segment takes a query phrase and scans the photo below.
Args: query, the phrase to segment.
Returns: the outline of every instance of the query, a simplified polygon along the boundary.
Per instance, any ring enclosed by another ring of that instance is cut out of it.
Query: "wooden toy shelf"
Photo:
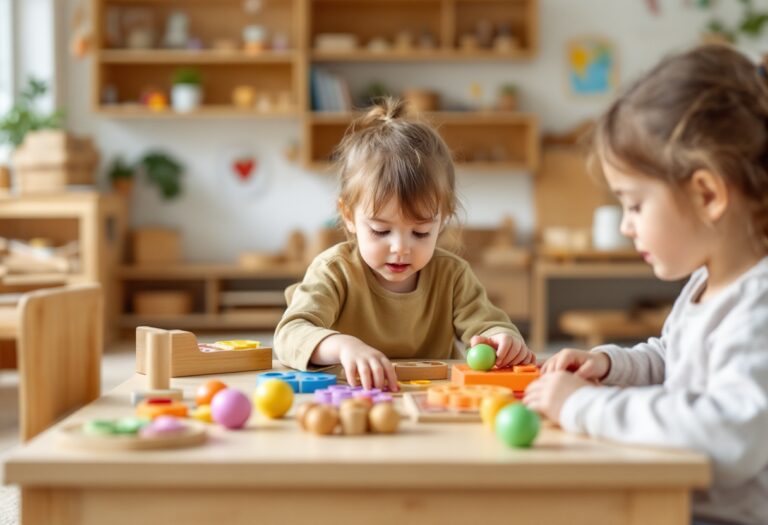
[[[50,240],[53,246],[61,246],[77,240],[79,249],[78,264],[73,271],[66,273],[54,273],[4,274],[0,280],[0,293],[23,292],[43,287],[92,282],[101,283],[106,298],[112,295],[114,287],[114,269],[122,258],[126,224],[125,202],[117,195],[84,191],[56,194],[0,198],[0,237],[28,241],[33,238],[45,238]],[[105,320],[107,328],[112,328],[118,312],[115,305],[107,302],[105,308]]]
[[[511,170],[535,170],[538,165],[539,152],[538,121],[534,115],[516,112],[473,111],[469,112],[434,112],[424,114],[424,118],[435,125],[454,154],[457,165],[464,168]],[[321,169],[328,168],[333,150],[343,136],[347,127],[357,115],[353,113],[312,112],[307,118],[306,164]]]
[[[355,35],[363,46],[376,37],[392,37],[405,30],[417,35],[426,30],[434,37],[435,49],[425,51],[448,59],[454,53],[458,59],[462,54],[490,57],[494,55],[506,59],[520,59],[534,57],[538,47],[538,2],[534,0],[316,0],[309,2],[309,45],[313,47],[316,35],[324,33],[346,33]],[[468,51],[459,46],[462,35],[473,32],[479,22],[488,20],[498,25],[506,26],[516,42],[509,50],[493,52],[485,50]],[[407,52],[372,52],[361,49],[344,52],[329,53],[317,50],[312,54],[312,59],[359,60],[370,55],[377,55],[373,60],[400,59],[405,56],[417,57],[424,51],[417,47]]]
[[[92,0],[96,31],[93,58],[92,108],[102,116],[121,119],[296,118],[302,126],[301,163],[308,169],[326,170],[330,155],[353,115],[343,115],[327,119],[310,111],[309,74],[311,66],[380,62],[469,63],[481,61],[513,62],[532,59],[538,52],[538,0],[265,0],[257,14],[245,14],[242,0]],[[467,112],[459,113],[442,112],[432,115],[463,169],[493,171],[535,170],[539,161],[537,119],[533,115],[511,112]],[[204,99],[201,108],[180,114],[169,108],[151,109],[138,102],[150,87],[169,94],[174,72],[181,67],[195,67],[201,74]],[[109,34],[110,17],[141,10],[152,20],[153,38],[152,49],[128,49]],[[162,37],[169,14],[180,10],[188,15],[190,35],[200,38],[204,48],[197,50],[162,49]],[[272,34],[279,32],[287,36],[288,49],[276,51],[268,49],[249,53],[243,49],[242,30],[248,24],[262,25]],[[466,46],[462,39],[486,21],[510,33],[513,44],[502,48]],[[375,38],[393,39],[405,31],[416,37],[426,31],[432,36],[434,47],[413,46],[382,51],[369,50],[367,46]],[[272,106],[236,106],[232,95],[237,86],[249,86],[258,94],[266,94],[273,102]],[[316,49],[316,37],[326,34],[348,33],[359,41],[353,49]],[[235,46],[228,50],[214,49],[214,42],[228,38]],[[113,103],[105,103],[107,91],[112,93]]]
[[[166,328],[195,329],[273,329],[281,317],[285,307],[283,291],[287,286],[301,279],[305,270],[303,265],[284,265],[278,268],[266,270],[251,270],[232,265],[216,264],[190,264],[174,266],[124,266],[119,269],[119,301],[122,307],[121,328],[129,330],[144,324]],[[153,291],[168,291],[186,293],[191,299],[191,312],[169,315],[141,315],[135,312],[134,306],[136,294]]]

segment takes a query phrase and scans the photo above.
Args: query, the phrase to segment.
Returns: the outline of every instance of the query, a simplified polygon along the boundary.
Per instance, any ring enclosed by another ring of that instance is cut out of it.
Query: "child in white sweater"
[[[675,280],[691,276],[665,324],[661,336],[627,349],[608,344],[588,351],[564,349],[545,363],[541,380],[530,386],[523,401],[570,431],[637,444],[690,448],[706,454],[712,459],[714,479],[711,489],[694,495],[693,508],[696,523],[768,524],[768,219],[768,91],[764,71],[730,47],[706,46],[664,60],[616,101],[600,121],[595,132],[595,153],[607,182],[624,207],[622,229],[661,280]]]

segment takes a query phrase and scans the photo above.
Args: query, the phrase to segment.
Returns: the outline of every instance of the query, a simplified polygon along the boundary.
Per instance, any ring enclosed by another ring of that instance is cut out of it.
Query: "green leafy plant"
[[[111,181],[130,179],[134,178],[134,167],[128,163],[120,155],[112,161],[108,170],[108,174]]]
[[[45,82],[31,77],[20,94],[19,101],[0,120],[0,142],[9,143],[15,148],[19,146],[28,132],[43,129],[60,128],[64,117],[64,111],[59,109],[51,113],[40,113],[36,108],[37,100],[47,92],[47,86]]]
[[[760,36],[768,21],[768,11],[755,9],[754,0],[737,0],[742,6],[742,12],[739,21],[732,27],[728,25],[719,18],[715,17],[710,20],[707,25],[705,31],[710,34],[718,35],[727,41],[733,43],[737,41],[740,35],[744,35],[753,38]],[[715,2],[708,0],[698,0],[697,6],[704,9],[710,9],[714,6]]]
[[[160,190],[161,194],[165,199],[170,200],[178,196],[181,192],[181,177],[183,174],[183,166],[177,161],[170,156],[162,152],[155,151],[147,154],[141,158],[138,164],[139,168],[145,173],[149,182],[156,185]]]
[[[173,79],[173,84],[182,84],[201,85],[201,75],[198,69],[192,68],[180,68],[175,71]]]
[[[510,83],[502,84],[499,89],[499,94],[504,95],[516,95],[519,89],[517,85]]]
[[[123,181],[131,180],[140,173],[146,176],[148,183],[157,186],[163,198],[167,200],[171,200],[179,196],[182,190],[181,181],[184,169],[182,164],[166,153],[158,151],[150,151],[135,163],[126,162],[121,156],[116,157],[110,164],[108,175],[114,187]]]

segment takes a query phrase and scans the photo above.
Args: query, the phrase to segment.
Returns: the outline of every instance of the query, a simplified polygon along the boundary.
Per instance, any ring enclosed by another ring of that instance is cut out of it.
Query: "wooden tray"
[[[468,410],[464,411],[454,410],[444,407],[437,407],[431,406],[426,404],[427,394],[422,392],[414,393],[412,392],[403,394],[403,402],[406,413],[410,416],[413,421],[426,423],[437,422],[465,422],[472,423],[481,422],[480,412],[476,410]]]
[[[202,351],[194,334],[190,332],[178,330],[169,330],[171,341],[171,377],[176,377],[272,369],[272,347],[264,347],[248,350],[216,351],[217,352]],[[157,328],[142,326],[136,328],[136,373],[146,374],[146,335],[154,331],[163,331]]]
[[[208,435],[204,424],[192,421],[184,421],[188,427],[183,433],[166,436],[152,437],[141,437],[137,435],[109,435],[101,436],[84,434],[82,431],[83,423],[71,424],[62,428],[58,435],[58,441],[60,445],[102,451],[116,451],[162,449],[186,447],[199,445],[205,443]]]

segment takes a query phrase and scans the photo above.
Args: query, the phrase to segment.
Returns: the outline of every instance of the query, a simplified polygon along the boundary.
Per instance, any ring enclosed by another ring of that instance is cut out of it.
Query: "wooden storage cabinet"
[[[126,227],[126,213],[124,201],[118,195],[90,192],[70,192],[58,194],[0,198],[0,236],[13,239],[28,240],[38,237],[50,239],[54,246],[60,246],[77,239],[79,245],[79,261],[74,271],[65,273],[27,274],[7,274],[0,279],[0,293],[23,292],[43,287],[90,282],[100,283],[104,291],[105,301],[105,319],[108,335],[115,324],[119,313],[116,303],[111,301],[115,291],[115,269],[123,258],[124,243]]]
[[[120,269],[120,300],[124,313],[121,323],[122,329],[132,329],[141,325],[194,330],[274,329],[283,314],[285,307],[283,292],[286,287],[302,278],[305,268],[291,265],[268,271],[256,271],[228,265],[189,264],[185,265],[156,267],[125,266]],[[150,315],[142,315],[134,310],[137,296],[151,292],[173,292],[179,296],[188,296],[191,304],[191,313],[186,314],[170,313],[154,313]]]

